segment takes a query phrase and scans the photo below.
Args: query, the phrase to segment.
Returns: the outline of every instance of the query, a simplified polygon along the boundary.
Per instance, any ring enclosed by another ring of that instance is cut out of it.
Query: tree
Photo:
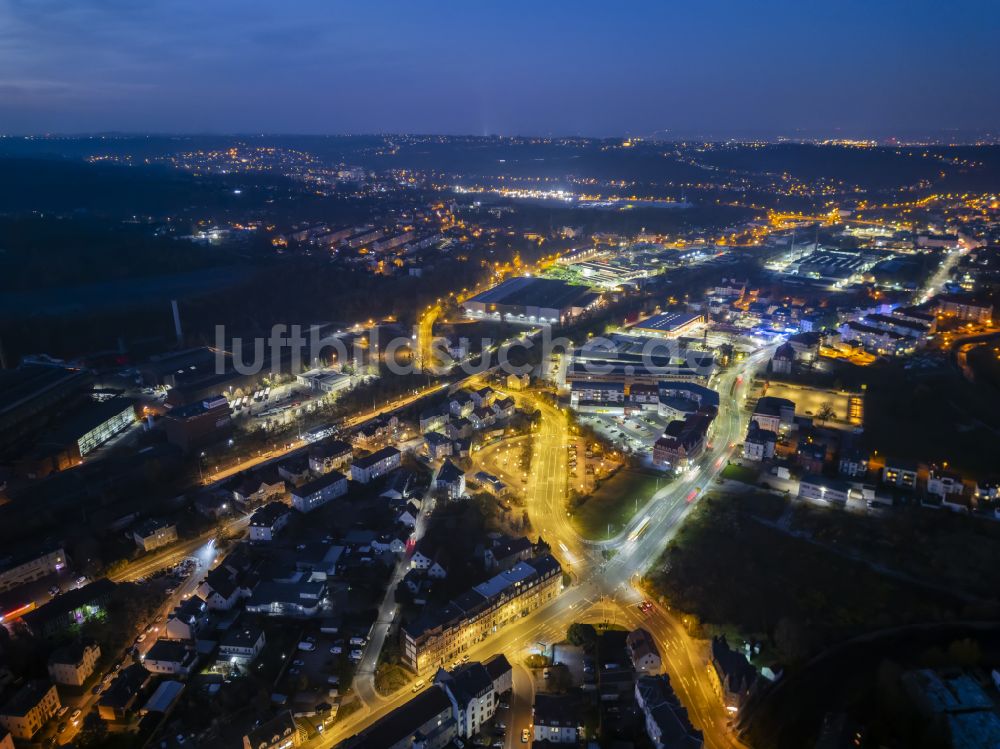
[[[567,630],[567,639],[572,645],[589,649],[596,643],[597,634],[595,629],[592,624],[579,623],[575,622],[570,625]]]
[[[786,663],[794,663],[803,659],[809,653],[809,646],[808,635],[804,628],[797,621],[787,617],[782,617],[777,624],[774,635],[775,646],[782,656]]]
[[[957,640],[951,643],[948,648],[948,655],[957,665],[968,668],[978,666],[982,659],[982,652],[978,643],[972,639],[966,638],[961,640]]]
[[[825,401],[820,407],[816,415],[816,418],[820,423],[824,424],[836,417],[836,413],[831,403]]]

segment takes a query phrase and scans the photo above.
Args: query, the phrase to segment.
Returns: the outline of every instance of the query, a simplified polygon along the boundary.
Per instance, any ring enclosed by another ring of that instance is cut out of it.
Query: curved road
[[[641,613],[636,605],[644,596],[633,583],[656,561],[695,502],[721,472],[735,449],[730,446],[741,440],[744,426],[742,412],[748,384],[754,372],[768,361],[774,346],[759,349],[734,368],[718,376],[711,386],[720,392],[720,410],[713,426],[712,445],[693,469],[653,495],[632,521],[616,538],[598,544],[581,538],[569,521],[566,506],[568,419],[566,412],[533,392],[519,393],[518,400],[542,411],[527,494],[527,508],[535,530],[546,539],[574,581],[557,599],[467,650],[471,660],[481,660],[502,652],[515,664],[543,645],[563,640],[568,626],[575,621],[614,621],[630,628],[642,626],[650,630],[656,639],[675,690],[689,712],[693,724],[704,733],[706,747],[726,749],[743,747],[730,728],[730,719],[712,685],[704,644],[689,637],[682,623],[669,610],[656,605],[649,613]],[[309,746],[328,747],[352,735],[412,698],[412,691],[404,689],[373,704],[366,699],[364,707],[335,726]],[[519,736],[522,726],[515,722],[524,716],[523,708],[508,726],[508,737]],[[650,519],[641,533],[635,532],[646,517]],[[614,553],[605,561],[605,551]]]

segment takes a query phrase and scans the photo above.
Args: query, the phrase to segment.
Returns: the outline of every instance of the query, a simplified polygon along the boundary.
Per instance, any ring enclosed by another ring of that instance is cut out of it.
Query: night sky
[[[906,135],[953,129],[996,131],[1000,125],[1000,4],[994,0],[782,0],[660,0],[656,2],[485,2],[298,0],[265,3],[241,0],[0,0],[0,133],[168,132],[283,133],[411,132],[416,133],[689,136],[740,137]]]

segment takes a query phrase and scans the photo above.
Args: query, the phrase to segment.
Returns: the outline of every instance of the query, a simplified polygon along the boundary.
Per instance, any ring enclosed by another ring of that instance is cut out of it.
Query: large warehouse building
[[[515,321],[548,323],[563,322],[574,318],[597,305],[602,297],[585,286],[577,285],[554,279],[529,277],[525,276],[508,280],[465,301],[463,305],[467,315],[474,318],[494,318]]]

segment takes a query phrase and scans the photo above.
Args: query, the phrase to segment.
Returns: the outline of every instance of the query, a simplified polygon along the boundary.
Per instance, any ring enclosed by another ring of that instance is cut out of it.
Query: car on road
[[[352,661],[359,661],[363,656],[363,651],[359,649],[355,649],[350,652],[349,657]]]
[[[530,739],[530,734],[528,728],[523,728],[521,734],[521,743],[528,743]]]
[[[298,642],[298,649],[307,652],[315,650],[315,644],[311,642],[306,641]]]
[[[136,643],[140,643],[144,642],[147,637],[146,633],[141,633],[136,639]]]
[[[305,665],[303,660],[298,659],[294,660],[292,665],[297,667],[301,667]]]
[[[69,725],[65,722],[61,722],[60,724],[59,722],[57,729],[57,733],[61,733],[67,730],[68,726]]]
[[[425,686],[425,682],[422,680],[418,680],[412,688],[412,692],[415,693],[421,690]]]
[[[48,590],[49,596],[57,596],[61,592],[58,586],[52,585]]]
[[[338,645],[334,645],[329,648],[330,654],[334,655],[338,655],[343,652],[343,648]]]
[[[82,712],[81,709],[77,708],[72,713],[70,717],[71,722],[75,723],[78,722]]]

